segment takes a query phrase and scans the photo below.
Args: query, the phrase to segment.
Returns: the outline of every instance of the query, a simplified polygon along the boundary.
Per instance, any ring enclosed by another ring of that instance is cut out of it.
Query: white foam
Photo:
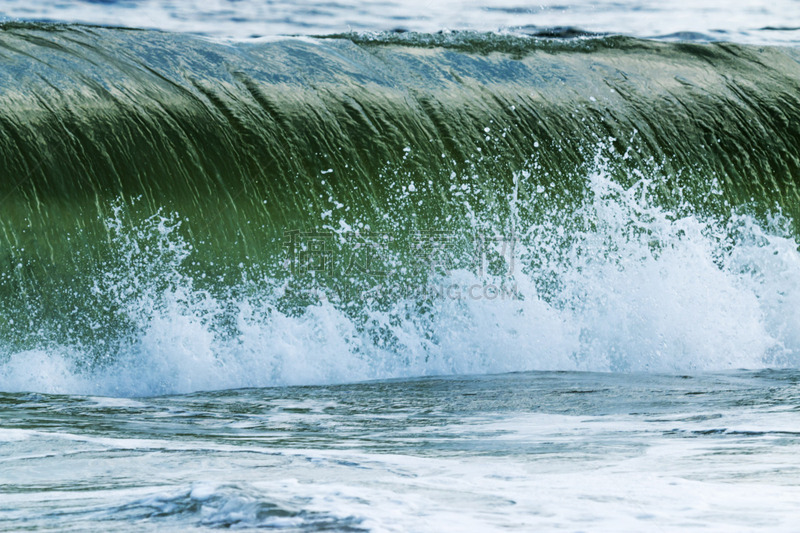
[[[375,310],[364,304],[365,326],[325,299],[294,316],[279,311],[268,283],[255,300],[217,296],[193,288],[193,282],[180,271],[190,251],[165,218],[155,217],[141,227],[128,229],[118,220],[111,225],[119,246],[120,264],[108,272],[94,290],[121,303],[138,328],[133,340],[99,366],[77,365],[82,356],[80,346],[56,346],[10,354],[0,365],[0,390],[123,396],[144,396],[230,388],[351,382],[372,379],[535,370],[646,371],[687,372],[775,366],[796,367],[800,358],[800,253],[785,220],[778,216],[763,224],[741,213],[723,223],[660,208],[647,198],[647,179],[628,190],[616,185],[601,168],[588,177],[586,202],[567,215],[555,210],[528,228],[517,250],[516,289],[521,298],[492,298],[478,290],[477,297],[439,298],[423,313],[412,298],[397,300],[391,309]],[[488,279],[457,269],[440,280],[445,286],[483,288]],[[236,310],[236,335],[220,335],[213,319],[231,307]],[[138,247],[146,239],[158,241],[144,259]],[[545,276],[558,281],[548,295],[540,293]],[[375,344],[378,333],[389,333],[394,343]]]

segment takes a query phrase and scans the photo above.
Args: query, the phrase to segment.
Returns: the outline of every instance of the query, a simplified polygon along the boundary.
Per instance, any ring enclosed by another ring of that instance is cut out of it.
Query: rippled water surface
[[[5,0],[0,6],[0,17],[78,22],[193,32],[211,36],[241,38],[280,34],[323,34],[347,31],[383,31],[397,29],[425,32],[468,29],[486,31],[511,30],[534,31],[556,27],[570,27],[595,32],[619,33],[642,37],[664,37],[760,43],[800,43],[800,3],[796,0],[741,0],[733,2],[722,0],[667,2],[652,0],[542,0],[535,2],[520,0],[416,0],[406,1],[384,0],[301,0],[296,2],[249,0],[122,0],[49,2],[45,0]]]
[[[292,531],[481,531],[559,529],[574,531],[708,530],[793,531],[796,525],[800,493],[800,433],[798,409],[800,377],[796,372],[736,372],[695,376],[533,373],[478,377],[378,382],[347,386],[256,389],[143,399],[0,394],[0,463],[0,530],[103,531],[170,531],[227,528],[274,528]]]

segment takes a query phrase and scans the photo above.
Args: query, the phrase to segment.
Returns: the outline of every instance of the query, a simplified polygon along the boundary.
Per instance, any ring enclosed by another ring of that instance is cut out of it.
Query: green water
[[[337,289],[340,307],[362,306],[349,298],[348,286],[366,290],[376,283],[368,272],[343,280],[298,275],[286,267],[288,231],[356,233],[391,237],[390,257],[382,271],[392,271],[394,286],[415,287],[426,282],[425,264],[417,263],[420,233],[509,235],[558,211],[573,212],[587,197],[586,177],[599,163],[624,188],[647,176],[657,203],[678,213],[726,218],[737,205],[760,217],[778,211],[797,221],[800,162],[800,65],[797,50],[727,44],[658,43],[620,37],[548,39],[478,33],[344,35],[321,38],[283,38],[261,43],[222,43],[179,34],[80,26],[6,23],[0,32],[0,163],[1,167],[0,290],[3,300],[0,329],[15,347],[41,344],[43,338],[100,346],[133,328],[124,310],[146,277],[151,291],[173,287],[174,265],[180,263],[196,289],[229,294],[245,280],[286,281],[296,288],[319,284]],[[296,295],[282,300],[282,311],[299,313],[315,300]],[[129,268],[131,280],[108,290],[102,274]]]

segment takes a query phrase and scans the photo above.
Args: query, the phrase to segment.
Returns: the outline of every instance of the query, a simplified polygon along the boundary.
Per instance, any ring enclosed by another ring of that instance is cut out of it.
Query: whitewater
[[[800,422],[800,59],[796,2],[725,4],[711,0],[666,7],[649,1],[523,4],[519,2],[175,2],[155,0],[45,3],[8,1],[0,4],[0,427],[0,531],[209,531],[223,529],[306,531],[795,531],[798,518]]]

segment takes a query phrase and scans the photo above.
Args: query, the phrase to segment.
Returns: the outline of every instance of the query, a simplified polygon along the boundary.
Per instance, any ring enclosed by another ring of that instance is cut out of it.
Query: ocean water
[[[510,530],[629,531],[656,530],[791,531],[795,528],[798,498],[797,371],[763,371],[680,376],[649,374],[534,373],[389,381],[340,386],[249,389],[153,398],[122,399],[91,396],[46,396],[34,393],[2,396],[3,492],[0,515],[3,530],[118,531],[206,531],[222,529],[309,531],[499,531]]]
[[[647,38],[657,37],[744,42],[758,44],[797,43],[800,39],[800,7],[795,0],[739,0],[733,3],[721,0],[704,0],[666,3],[653,0],[542,1],[530,2],[519,0],[413,0],[402,2],[390,0],[344,0],[334,1],[304,0],[296,2],[245,0],[174,1],[168,0],[92,0],[57,2],[38,0],[5,0],[0,8],[0,15],[11,19],[65,21],[189,32],[221,38],[245,39],[261,36],[286,35],[320,35],[353,31],[360,32],[402,30],[431,33],[446,30],[508,31],[533,31],[557,28],[575,28],[586,31],[628,35]]]
[[[800,2],[541,2],[480,2],[32,1],[0,3],[0,453],[0,531],[199,531],[227,529],[298,531],[795,531],[800,517],[800,143]]]

